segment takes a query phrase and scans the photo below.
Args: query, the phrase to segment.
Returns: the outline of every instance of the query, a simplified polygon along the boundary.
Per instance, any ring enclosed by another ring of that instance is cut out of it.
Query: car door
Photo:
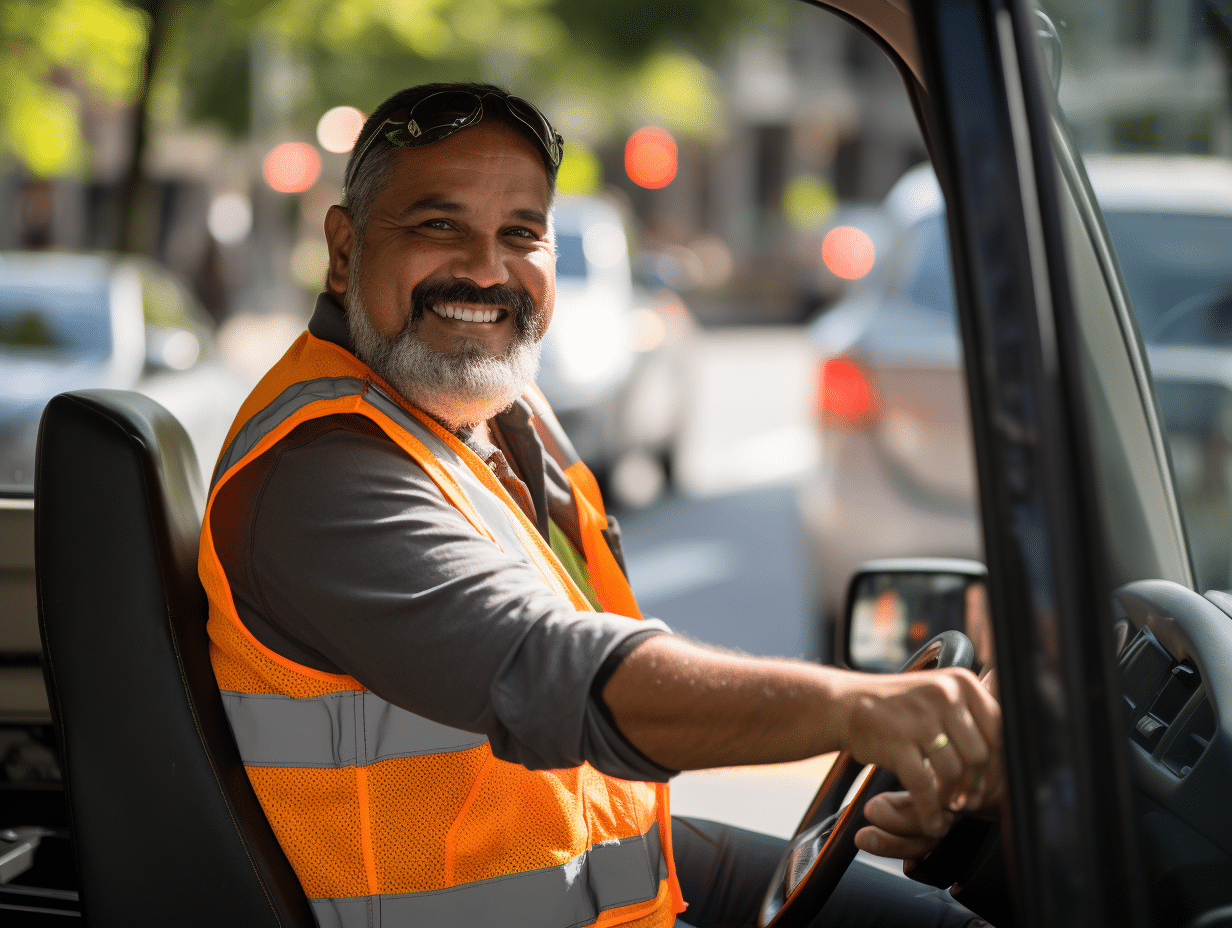
[[[1142,347],[1082,165],[1059,113],[1036,33],[1042,28],[1031,4],[1019,0],[922,0],[912,5],[927,96],[919,102],[946,200],[966,366],[1005,729],[1012,825],[1007,836],[1019,925],[1128,925],[1145,923],[1144,893],[1113,635],[1112,589],[1149,576],[1191,586],[1189,563]]]

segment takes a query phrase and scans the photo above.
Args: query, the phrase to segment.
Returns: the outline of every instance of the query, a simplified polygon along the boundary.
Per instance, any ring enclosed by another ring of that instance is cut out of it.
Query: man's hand
[[[893,770],[909,795],[915,820],[902,823],[904,836],[944,836],[953,820],[948,813],[967,812],[984,807],[992,796],[999,795],[1001,779],[1000,708],[993,696],[971,672],[954,668],[872,678],[859,678],[846,702],[850,707],[841,743],[857,760]],[[895,817],[885,808],[888,824],[899,823],[903,809],[895,806]]]
[[[865,763],[876,763],[893,771],[910,794],[920,834],[938,837],[948,829],[952,812],[977,809],[1001,790],[1000,707],[971,672],[956,669],[874,677],[811,664],[720,653],[670,636],[657,636],[636,646],[604,685],[603,697],[621,731],[639,750],[663,766],[677,770],[791,761],[843,748]]]
[[[1004,792],[1004,767],[998,741],[989,763],[985,767],[983,789],[968,796],[961,808],[939,812],[945,826],[940,832],[934,831],[938,822],[934,820],[931,828],[926,826],[927,817],[917,806],[910,793],[905,791],[884,793],[869,800],[864,809],[869,825],[857,832],[855,841],[858,848],[880,856],[914,860],[926,856],[949,829],[959,812],[992,819],[998,815]],[[989,671],[980,679],[981,686],[995,701],[997,692],[995,672]]]

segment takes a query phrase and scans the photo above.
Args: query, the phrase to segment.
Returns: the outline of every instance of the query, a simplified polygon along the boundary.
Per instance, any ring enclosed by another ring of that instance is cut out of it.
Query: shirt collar
[[[338,345],[353,355],[355,353],[343,307],[329,292],[323,292],[318,295],[314,310],[308,325],[309,332],[317,338]]]

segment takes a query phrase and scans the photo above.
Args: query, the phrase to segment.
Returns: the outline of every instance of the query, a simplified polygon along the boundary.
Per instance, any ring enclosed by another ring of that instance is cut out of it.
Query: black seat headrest
[[[203,494],[192,443],[172,414],[144,396],[120,391],[90,390],[57,395],[43,414],[38,440],[35,513],[39,617],[49,695],[59,743],[85,916],[92,925],[315,925],[308,902],[253,793],[230,732],[208,656],[206,597],[197,576],[197,553]]]

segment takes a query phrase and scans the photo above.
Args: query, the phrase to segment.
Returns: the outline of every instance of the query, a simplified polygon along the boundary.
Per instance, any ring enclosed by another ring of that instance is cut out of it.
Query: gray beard
[[[395,338],[389,339],[372,326],[357,287],[346,290],[346,317],[356,356],[366,364],[413,405],[425,411],[454,431],[475,426],[511,406],[538,374],[540,341],[530,334],[516,332],[505,353],[498,357],[486,355],[486,346],[476,340],[459,340],[452,352],[438,351],[418,338],[417,323],[409,322]],[[351,278],[359,280],[357,255],[352,255]]]

